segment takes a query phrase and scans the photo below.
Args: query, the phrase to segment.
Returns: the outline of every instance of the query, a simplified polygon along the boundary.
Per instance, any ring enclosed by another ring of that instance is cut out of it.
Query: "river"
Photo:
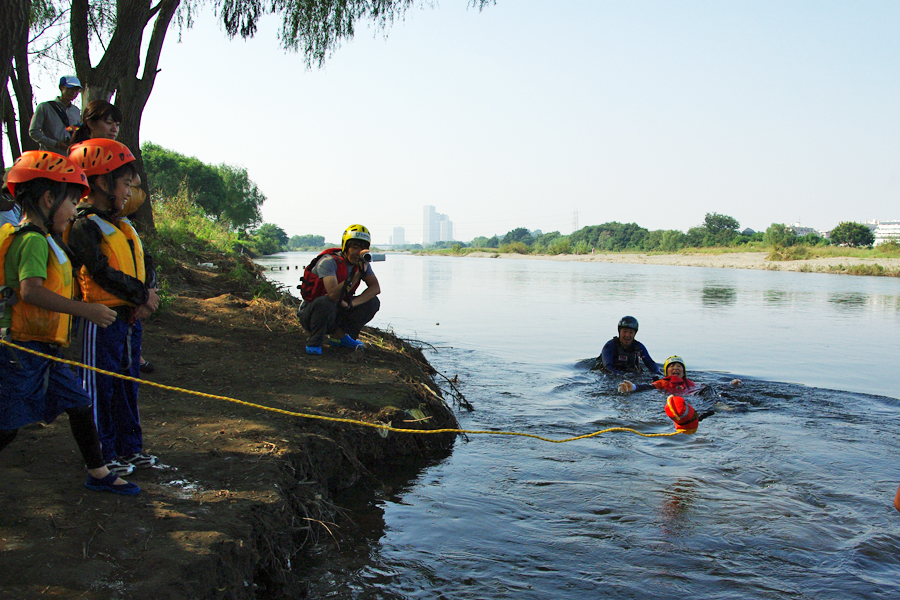
[[[618,318],[631,314],[641,322],[638,336],[659,363],[672,353],[684,357],[690,378],[713,385],[719,394],[693,400],[698,409],[715,409],[694,436],[645,438],[621,431],[562,445],[504,436],[468,436],[444,459],[383,474],[385,487],[344,499],[354,510],[357,527],[310,571],[310,598],[671,598],[871,598],[900,598],[900,517],[890,504],[900,479],[896,448],[899,437],[900,280],[805,273],[389,254],[374,267],[382,288],[382,309],[371,324],[432,345],[428,358],[443,374],[459,377],[461,389],[476,410],[458,414],[465,429],[517,431],[561,439],[619,425],[650,433],[673,431],[659,392],[619,395],[615,380],[585,367],[615,333]],[[258,261],[265,266],[291,267],[267,273],[272,279],[295,286],[311,253],[288,253]],[[744,381],[737,389],[726,385],[736,376]]]

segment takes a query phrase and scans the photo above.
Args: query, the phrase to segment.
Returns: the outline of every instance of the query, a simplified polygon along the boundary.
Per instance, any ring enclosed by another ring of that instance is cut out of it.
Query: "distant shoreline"
[[[599,253],[580,255],[563,254],[559,255],[540,255],[508,253],[473,252],[465,256],[480,258],[489,258],[588,262],[628,264],[641,264],[719,268],[747,269],[848,274],[875,275],[879,274],[897,276],[900,272],[900,258],[825,257],[786,261],[768,261],[766,252],[747,252],[712,254],[655,254],[633,253]],[[885,273],[865,272],[853,272],[855,268],[861,270],[875,270],[877,265],[884,269]]]

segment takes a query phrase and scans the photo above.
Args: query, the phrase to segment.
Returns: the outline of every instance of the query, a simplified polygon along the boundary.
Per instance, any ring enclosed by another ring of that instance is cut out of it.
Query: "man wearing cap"
[[[71,132],[67,128],[81,124],[81,110],[72,103],[82,90],[82,85],[76,76],[63,76],[59,81],[60,96],[54,100],[41,103],[37,106],[30,124],[29,133],[30,137],[40,145],[40,149],[67,155]]]

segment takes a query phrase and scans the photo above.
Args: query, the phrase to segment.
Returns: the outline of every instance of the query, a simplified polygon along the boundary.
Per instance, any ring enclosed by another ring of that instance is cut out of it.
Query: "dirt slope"
[[[0,456],[0,598],[295,598],[304,597],[304,585],[289,568],[301,559],[304,545],[316,540],[328,544],[335,519],[329,496],[369,476],[369,467],[406,455],[444,454],[454,441],[453,435],[382,435],[375,429],[294,417],[219,400],[143,385],[140,404],[146,450],[159,455],[165,466],[140,471],[129,478],[143,487],[140,497],[128,498],[85,490],[82,464],[64,416],[50,426],[34,425],[21,430],[18,437]],[[330,349],[320,358],[304,354],[305,338],[292,309],[276,302],[243,298],[231,280],[218,272],[181,266],[175,280],[180,291],[164,312],[145,323],[144,354],[157,366],[149,381],[293,411],[345,417],[415,429],[456,427],[454,415],[441,400],[429,366],[419,351],[377,329],[364,331],[365,351]]]

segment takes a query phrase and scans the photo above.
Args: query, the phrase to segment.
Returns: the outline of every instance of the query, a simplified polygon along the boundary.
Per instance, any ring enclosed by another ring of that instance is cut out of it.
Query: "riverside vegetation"
[[[162,458],[162,467],[138,471],[130,478],[143,488],[139,497],[127,498],[88,491],[79,484],[83,469],[64,423],[27,426],[0,456],[0,467],[8,484],[0,487],[0,572],[4,573],[0,598],[74,597],[102,600],[113,598],[294,598],[307,596],[303,565],[310,552],[321,558],[354,530],[353,515],[337,506],[334,499],[341,490],[379,487],[379,470],[410,460],[423,460],[445,455],[455,441],[454,434],[389,434],[373,428],[291,416],[189,392],[193,390],[298,413],[340,417],[419,430],[459,427],[434,378],[438,375],[415,346],[385,331],[366,327],[364,352],[335,349],[313,359],[303,352],[306,336],[298,324],[291,295],[265,280],[228,225],[213,222],[185,195],[153,201],[157,231],[145,234],[146,245],[160,263],[162,309],[144,324],[144,353],[158,367],[141,388],[141,409],[146,447]],[[78,340],[66,351],[69,358],[78,359]]]
[[[489,253],[495,257],[505,254],[544,256],[592,256],[596,253],[651,256],[670,255],[716,255],[746,253],[766,254],[761,268],[779,271],[780,262],[825,260],[828,264],[799,264],[794,270],[809,272],[824,272],[857,275],[900,276],[900,267],[884,266],[870,261],[881,258],[894,264],[900,257],[900,243],[893,241],[872,247],[874,236],[866,226],[855,223],[840,223],[832,233],[832,240],[813,234],[797,236],[788,225],[773,223],[765,232],[743,233],[738,231],[739,223],[731,217],[707,212],[703,225],[689,229],[687,233],[674,230],[647,230],[634,223],[625,224],[614,222],[585,227],[567,236],[558,232],[544,233],[523,228],[515,229],[502,236],[476,238],[469,244],[458,242],[440,242],[426,248],[411,248],[413,252],[433,254],[464,255]],[[838,260],[846,257],[846,265]],[[674,259],[671,264],[682,264]]]

